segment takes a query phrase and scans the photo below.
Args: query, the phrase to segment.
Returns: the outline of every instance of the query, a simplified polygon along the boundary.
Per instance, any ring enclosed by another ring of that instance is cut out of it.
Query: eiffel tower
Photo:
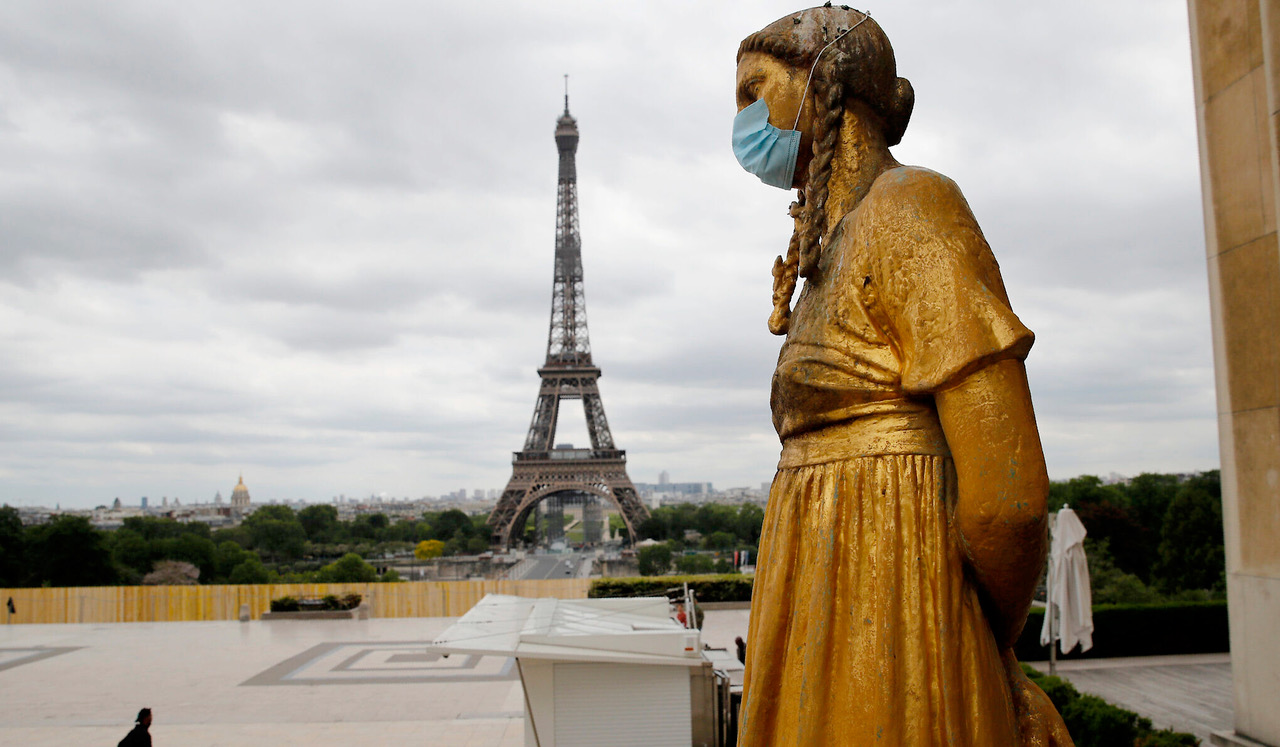
[[[602,371],[593,364],[588,336],[578,218],[575,157],[579,138],[576,120],[570,115],[566,90],[564,114],[557,121],[555,136],[559,157],[555,258],[551,317],[545,364],[538,371],[542,383],[523,450],[513,453],[513,473],[489,521],[494,546],[506,547],[523,534],[528,516],[544,498],[565,493],[591,494],[614,503],[619,510],[633,542],[640,523],[649,516],[626,472],[626,453],[614,445],[596,382]],[[555,437],[561,400],[582,399],[591,448],[555,448]]]

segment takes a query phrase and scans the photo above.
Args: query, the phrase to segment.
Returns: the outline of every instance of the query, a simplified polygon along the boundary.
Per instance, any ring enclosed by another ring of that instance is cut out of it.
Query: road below
[[[521,578],[531,580],[570,578],[575,576],[581,563],[584,562],[584,555],[577,553],[570,554],[535,556],[533,563]]]

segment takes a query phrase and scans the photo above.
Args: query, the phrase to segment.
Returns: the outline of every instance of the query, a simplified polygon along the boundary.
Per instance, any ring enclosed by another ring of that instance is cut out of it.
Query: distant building
[[[122,507],[122,503],[119,497],[115,497],[113,504],[113,510],[120,510]]]
[[[230,503],[233,513],[243,515],[249,513],[251,502],[249,493],[243,481],[243,476],[241,475],[238,482],[233,491],[231,496]]]
[[[658,484],[662,486],[667,486],[670,482],[670,477],[667,471],[664,470],[660,472]]]
[[[147,496],[142,496],[140,501],[140,505],[141,509],[146,510],[148,506],[148,500]]]
[[[221,495],[220,491],[216,491],[213,503],[216,506],[221,506],[223,503],[223,498]]]

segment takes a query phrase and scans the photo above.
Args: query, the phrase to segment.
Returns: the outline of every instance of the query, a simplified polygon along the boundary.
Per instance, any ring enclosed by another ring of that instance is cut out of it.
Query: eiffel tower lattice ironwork
[[[575,159],[579,136],[576,121],[569,113],[567,91],[564,114],[558,119],[555,134],[559,157],[555,258],[551,317],[545,365],[538,370],[541,385],[531,424],[522,450],[513,454],[513,473],[489,521],[493,544],[506,547],[522,534],[530,512],[545,498],[562,493],[588,493],[615,503],[632,539],[648,514],[626,472],[626,452],[615,447],[596,382],[602,371],[593,364],[587,328],[578,215]],[[582,399],[591,448],[557,449],[554,442],[562,399]]]

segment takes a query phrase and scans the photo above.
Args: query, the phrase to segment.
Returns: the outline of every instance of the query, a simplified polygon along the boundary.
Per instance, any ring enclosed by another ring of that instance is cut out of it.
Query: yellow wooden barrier
[[[455,617],[463,614],[486,594],[491,593],[531,597],[586,598],[591,580],[577,578],[544,580],[488,580],[440,582],[296,584],[177,586],[133,586],[0,589],[0,604],[11,597],[17,613],[11,615],[0,605],[0,624],[99,623],[237,620],[241,605],[247,603],[253,620],[269,609],[270,600],[286,596],[311,597],[357,593],[370,603],[373,617]]]

